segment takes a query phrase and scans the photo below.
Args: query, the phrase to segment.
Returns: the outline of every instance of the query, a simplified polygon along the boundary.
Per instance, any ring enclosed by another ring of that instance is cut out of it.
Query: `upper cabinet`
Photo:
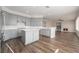
[[[30,21],[30,25],[33,26],[42,26],[42,19],[40,18],[32,18]]]
[[[16,26],[17,24],[17,16],[12,14],[6,13],[5,16],[5,25],[8,26]]]
[[[25,19],[26,23],[26,26],[30,26],[30,18],[26,17]]]
[[[20,24],[26,26],[30,26],[30,19],[26,17],[20,16],[18,16],[18,24]]]

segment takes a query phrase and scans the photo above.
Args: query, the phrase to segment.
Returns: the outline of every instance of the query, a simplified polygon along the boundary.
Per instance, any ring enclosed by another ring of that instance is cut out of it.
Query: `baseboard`
[[[62,31],[60,32],[71,33],[76,33],[73,31],[74,32],[67,31]]]

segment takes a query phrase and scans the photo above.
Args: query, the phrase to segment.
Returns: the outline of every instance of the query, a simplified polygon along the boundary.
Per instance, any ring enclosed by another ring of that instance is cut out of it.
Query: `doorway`
[[[61,19],[57,21],[56,26],[56,32],[61,32],[62,20]]]

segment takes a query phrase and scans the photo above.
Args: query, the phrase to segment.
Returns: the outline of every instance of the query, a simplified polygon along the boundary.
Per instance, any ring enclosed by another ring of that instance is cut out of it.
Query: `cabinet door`
[[[33,31],[33,41],[37,40],[36,39],[37,36],[35,35],[38,33],[35,31]],[[35,36],[36,36],[36,37],[35,37]]]
[[[34,40],[32,41],[36,41],[39,40],[39,31],[37,30],[32,32],[35,32],[33,33],[34,39],[33,37]]]
[[[12,14],[6,13],[5,20],[6,18],[5,22],[7,23],[4,23],[8,26],[16,26],[17,24],[17,16]]]
[[[39,32],[36,30],[32,31],[27,31],[25,35],[25,39],[26,43],[24,44],[29,44],[38,40],[39,38]]]
[[[26,36],[25,41],[26,39],[26,44],[29,44],[33,42],[34,40],[34,38],[33,31],[28,31],[26,32]]]
[[[25,44],[29,44],[31,40],[29,39],[31,38],[30,33],[28,30],[25,34]]]
[[[34,42],[34,31],[31,31],[30,34],[30,43]]]
[[[17,36],[17,30],[5,30],[5,34],[4,32],[5,38],[4,36],[5,39],[3,40],[13,39],[11,38],[16,38]]]

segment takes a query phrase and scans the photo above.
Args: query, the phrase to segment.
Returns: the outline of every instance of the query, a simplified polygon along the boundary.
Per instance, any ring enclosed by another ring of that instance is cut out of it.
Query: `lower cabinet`
[[[35,41],[39,40],[39,31],[38,30],[36,31],[32,31],[34,32],[33,35],[33,41]]]
[[[4,30],[4,36],[3,34],[4,40],[4,41],[14,38],[18,37],[17,36],[17,29],[12,29],[8,30]]]
[[[55,37],[55,32],[56,28],[55,27],[51,28],[53,27],[49,28],[43,29],[40,30],[40,34],[48,37],[53,38]]]
[[[39,40],[39,30],[34,30],[26,31],[22,30],[22,39],[25,45],[29,44],[38,40]]]

